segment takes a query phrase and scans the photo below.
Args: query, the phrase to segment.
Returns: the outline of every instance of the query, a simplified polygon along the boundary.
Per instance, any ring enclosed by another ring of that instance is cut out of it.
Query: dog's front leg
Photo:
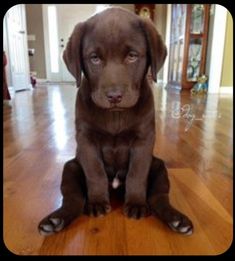
[[[125,198],[124,213],[129,217],[135,218],[139,218],[145,216],[148,211],[146,199],[147,189],[147,185],[148,175],[151,164],[152,158],[153,140],[149,135],[149,139],[140,139],[135,142],[131,151],[130,156],[130,160],[128,173],[126,179],[126,187]]]
[[[83,137],[79,137],[79,144],[77,148],[77,154],[76,156],[82,167],[85,174],[86,180],[87,189],[88,201],[85,207],[85,211],[90,215],[95,216],[99,216],[105,214],[111,210],[109,198],[108,183],[108,179],[106,174],[101,156],[97,147],[91,142],[89,140],[86,136],[81,136]]]

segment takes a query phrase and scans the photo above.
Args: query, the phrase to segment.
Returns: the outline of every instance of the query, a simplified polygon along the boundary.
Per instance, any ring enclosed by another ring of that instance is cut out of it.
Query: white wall
[[[132,12],[136,11],[135,10],[135,8],[134,4],[111,4],[111,6],[119,6],[128,10]]]
[[[209,52],[209,56],[207,58],[207,75],[209,76],[208,85],[208,92],[211,93],[218,93],[219,91],[221,79],[224,48],[225,36],[226,25],[227,9],[221,5],[216,4],[214,10],[211,10],[214,12],[214,16],[213,27],[212,25],[210,29],[211,31],[211,39],[210,48],[211,52]]]
[[[169,62],[170,44],[170,38],[171,20],[171,14],[172,6],[171,4],[167,4],[166,22],[166,24],[165,43],[167,48],[167,52],[168,54],[166,58],[166,60],[164,64],[163,71],[163,83],[166,84],[168,83],[168,78],[169,66]]]
[[[163,38],[163,40],[165,40],[166,32],[166,28],[167,4],[155,4],[155,11],[154,22],[157,29],[159,33],[160,33]]]
[[[206,75],[209,75],[210,68],[211,52],[213,36],[214,19],[215,17],[215,5],[213,5],[215,4],[211,5],[211,9],[209,17],[209,26],[208,35],[207,52],[206,50],[207,56],[206,63],[206,67],[205,71]]]

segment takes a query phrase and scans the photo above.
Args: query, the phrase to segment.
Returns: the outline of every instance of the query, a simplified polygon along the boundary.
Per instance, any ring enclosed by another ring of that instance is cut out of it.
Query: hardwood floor
[[[155,88],[154,92],[156,104],[156,141],[154,153],[165,161],[168,168],[171,185],[170,198],[175,207],[188,215],[194,223],[195,229],[193,236],[182,236],[171,231],[156,218],[149,217],[136,221],[125,217],[122,213],[120,202],[113,201],[114,207],[112,212],[103,218],[93,218],[84,216],[72,223],[67,229],[55,235],[45,238],[40,235],[37,230],[38,221],[60,205],[61,197],[59,188],[61,179],[62,169],[65,162],[73,157],[75,153],[74,110],[76,87],[63,85],[49,85],[39,87],[32,91],[19,92],[15,96],[11,106],[4,104],[4,237],[5,246],[12,252],[21,255],[155,255],[220,254],[228,249],[232,241],[232,172],[233,164],[232,145],[233,141],[232,130],[232,96],[226,95],[210,95],[206,98],[200,97],[192,97],[187,93],[180,94]],[[186,110],[190,107],[191,112],[187,114]],[[179,107],[184,110],[179,113]],[[190,120],[195,115],[194,121]]]

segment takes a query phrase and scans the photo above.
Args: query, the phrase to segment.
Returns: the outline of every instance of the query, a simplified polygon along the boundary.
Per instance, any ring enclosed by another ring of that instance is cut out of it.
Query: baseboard
[[[8,86],[9,93],[10,92],[14,92],[14,87],[12,86]]]
[[[11,97],[11,100],[3,100],[3,104],[9,107],[12,107],[12,98],[14,97]]]
[[[38,83],[44,83],[48,82],[48,80],[43,78],[38,78],[36,79]]]
[[[14,87],[12,86],[8,86],[9,94],[10,92],[11,99],[14,98],[15,92]]]
[[[219,92],[223,94],[233,94],[233,86],[222,86],[219,88]]]
[[[47,79],[37,78],[37,83],[40,84],[56,85],[73,85],[77,83],[74,81],[63,82],[59,81],[52,81]]]

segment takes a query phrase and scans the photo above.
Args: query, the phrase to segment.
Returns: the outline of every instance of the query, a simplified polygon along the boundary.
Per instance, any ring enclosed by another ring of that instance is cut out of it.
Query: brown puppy
[[[120,8],[111,8],[92,17],[83,23],[79,23],[75,28],[70,38],[63,56],[68,69],[75,78],[79,87],[76,103],[76,134],[77,146],[76,157],[65,164],[61,187],[63,202],[60,208],[42,220],[39,225],[39,230],[43,235],[47,235],[58,232],[86,210],[88,214],[96,216],[102,215],[111,210],[109,196],[109,183],[115,188],[122,184],[125,189],[124,213],[129,217],[138,218],[145,216],[149,211],[166,223],[174,230],[181,233],[192,234],[193,227],[190,220],[170,205],[168,196],[169,190],[169,183],[166,169],[162,160],[152,156],[155,134],[155,122],[153,96],[146,78],[147,71],[150,65],[153,80],[156,80],[156,74],[163,65],[166,55],[166,48],[160,36],[151,22]],[[83,70],[84,76],[82,82],[80,77]]]

